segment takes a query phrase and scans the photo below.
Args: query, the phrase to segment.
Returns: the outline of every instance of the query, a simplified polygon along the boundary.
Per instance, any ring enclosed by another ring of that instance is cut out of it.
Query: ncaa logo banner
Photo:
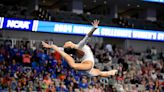
[[[33,21],[31,20],[22,20],[9,18],[5,18],[4,20],[3,27],[5,29],[11,29],[24,30],[28,30],[32,31],[33,23]]]

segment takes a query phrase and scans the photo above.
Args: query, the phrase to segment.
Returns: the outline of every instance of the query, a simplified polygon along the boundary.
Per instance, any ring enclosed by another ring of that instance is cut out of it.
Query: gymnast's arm
[[[77,47],[78,49],[83,47],[83,46],[87,44],[88,41],[98,27],[99,21],[100,20],[94,20],[92,23],[93,27],[89,33],[78,43]]]
[[[43,41],[42,40],[42,44],[44,48],[52,49],[59,53],[60,55],[68,61],[70,62],[67,62],[71,65],[75,64],[74,63],[74,59],[66,53],[59,48],[58,46],[54,45],[50,45],[46,43]]]

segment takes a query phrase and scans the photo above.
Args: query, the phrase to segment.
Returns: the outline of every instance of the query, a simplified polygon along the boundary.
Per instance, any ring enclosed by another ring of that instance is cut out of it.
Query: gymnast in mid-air
[[[66,42],[65,43],[63,47],[63,49],[60,49],[62,48],[55,45],[56,44],[50,45],[42,41],[42,43],[43,47],[55,50],[57,52],[66,60],[70,67],[71,67],[76,70],[84,71],[90,76],[95,76],[108,77],[110,75],[115,75],[117,72],[117,70],[102,71],[98,69],[95,69],[94,66],[95,62],[94,60],[94,56],[89,46],[87,45],[86,45],[88,41],[91,37],[95,30],[98,28],[99,20],[94,20],[92,23],[93,28],[91,30],[78,44],[76,44],[70,41]],[[72,57],[70,56],[73,55],[79,59],[77,60],[81,62],[79,63],[74,62],[77,61]]]

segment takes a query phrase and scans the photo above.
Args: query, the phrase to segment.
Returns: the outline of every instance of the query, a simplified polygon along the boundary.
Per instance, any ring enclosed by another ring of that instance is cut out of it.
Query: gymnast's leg
[[[119,71],[117,70],[104,71],[101,71],[98,69],[93,68],[89,73],[93,76],[98,76],[105,77],[109,77],[110,75],[114,75]]]

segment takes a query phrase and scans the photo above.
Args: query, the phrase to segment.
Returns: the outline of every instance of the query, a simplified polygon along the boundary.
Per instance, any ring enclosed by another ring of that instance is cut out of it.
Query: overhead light
[[[137,7],[140,7],[140,5],[137,5]]]
[[[91,13],[89,12],[85,13],[88,15],[91,15]]]
[[[94,4],[96,1],[97,0],[93,0]]]
[[[105,0],[104,3],[105,4],[107,4],[107,1]]]
[[[131,6],[129,3],[128,6]]]

